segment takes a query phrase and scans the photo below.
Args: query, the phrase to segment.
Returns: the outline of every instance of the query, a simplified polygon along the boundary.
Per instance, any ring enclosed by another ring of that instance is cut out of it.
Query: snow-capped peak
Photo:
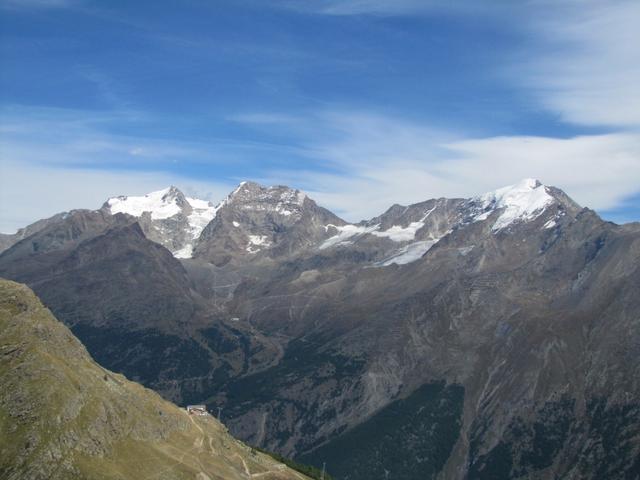
[[[154,232],[152,239],[168,247],[177,258],[190,258],[192,253],[194,241],[198,239],[202,231],[206,226],[216,215],[217,209],[208,201],[184,196],[180,190],[172,186],[161,190],[149,193],[143,196],[119,196],[108,199],[105,205],[111,214],[124,213],[136,217],[141,217],[145,212],[150,214]],[[171,226],[171,222],[165,224],[163,221],[175,217],[179,221],[184,232],[174,231],[175,227]],[[173,237],[184,239],[178,242],[179,248],[175,248],[176,242]]]
[[[472,199],[473,203],[480,206],[481,212],[474,216],[475,221],[485,220],[495,210],[501,209],[503,211],[492,227],[492,231],[498,231],[517,221],[523,221],[535,219],[543,212],[545,208],[554,202],[554,198],[549,193],[547,187],[541,184],[538,180],[527,178],[513,185],[501,188]]]
[[[172,186],[165,189],[149,193],[143,196],[123,196],[113,197],[107,200],[107,204],[109,209],[112,214],[123,213],[139,217],[145,212],[149,212],[153,220],[165,219],[173,216],[181,212],[181,207],[178,203],[181,192]]]

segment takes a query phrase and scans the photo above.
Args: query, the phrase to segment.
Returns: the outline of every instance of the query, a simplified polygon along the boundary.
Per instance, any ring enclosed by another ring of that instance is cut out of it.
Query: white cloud
[[[217,163],[206,146],[145,136],[120,135],[113,133],[114,127],[144,123],[144,119],[128,111],[110,112],[95,112],[67,109],[15,107],[5,107],[0,112],[0,232],[10,233],[35,221],[63,211],[81,208],[99,208],[108,197],[119,195],[139,195],[164,188],[172,184],[178,186],[185,194],[218,202],[235,186],[235,182],[198,180],[184,175],[169,173],[182,163],[190,165],[205,161],[214,167]]]
[[[471,139],[463,132],[445,132],[431,125],[357,111],[336,109],[329,112],[245,112],[228,119],[291,140],[285,145],[253,144],[249,142],[201,145],[175,141],[112,134],[113,126],[123,122],[144,123],[137,112],[121,111],[120,115],[49,109],[3,109],[0,124],[2,168],[1,230],[12,229],[61,210],[99,206],[106,197],[118,194],[140,194],[172,183],[208,191],[217,199],[225,195],[233,184],[200,184],[159,171],[169,162],[232,164],[239,150],[250,148],[265,155],[261,181],[305,188],[317,201],[353,221],[379,214],[393,203],[412,203],[439,196],[466,197],[532,177],[561,188],[581,204],[601,211],[619,206],[640,190],[640,28],[640,4],[636,1],[567,1],[533,0],[503,10],[483,2],[461,2],[451,10],[464,15],[488,7],[490,14],[507,16],[531,37],[517,59],[509,64],[507,80],[533,94],[542,107],[575,125],[608,126],[612,133],[558,138],[535,136],[499,136]],[[332,0],[325,2],[288,2],[289,6],[310,12],[338,15],[376,14],[407,15],[449,6],[451,2],[407,0]],[[306,168],[270,169],[270,159],[286,152],[288,157],[305,158]],[[132,165],[158,171],[150,173],[124,171]],[[90,170],[103,167],[113,171]]]
[[[621,0],[616,1],[589,0],[578,2],[569,1],[559,2],[540,1],[533,4],[533,12],[526,24],[531,28],[535,41],[534,52],[522,52],[528,58],[511,66],[512,80],[525,86],[536,94],[540,102],[551,111],[558,112],[565,121],[585,125],[605,125],[636,128],[640,127],[640,25],[640,2]]]
[[[280,5],[293,10],[318,14],[339,16],[360,15],[397,16],[427,13],[435,11],[455,11],[479,13],[489,10],[493,10],[495,6],[492,2],[472,1],[459,1],[453,2],[445,0],[283,0]]]
[[[326,172],[293,170],[272,172],[260,180],[266,183],[285,183],[303,188],[321,204],[353,221],[377,215],[394,203],[408,204],[439,197],[468,197],[511,184],[528,177],[536,177],[546,184],[556,186],[564,190],[580,204],[600,211],[614,207],[638,191],[640,183],[640,135],[633,133],[576,136],[567,139],[529,136],[512,136],[469,139],[433,130],[425,126],[391,118],[372,115],[334,112],[314,119],[318,131],[333,133],[319,141],[309,138],[307,154],[328,168]]]
[[[564,121],[581,125],[640,127],[640,18],[640,2],[632,0],[533,0],[522,2],[415,0],[311,0],[284,2],[285,6],[304,12],[328,15],[353,15],[410,16],[443,13],[470,18],[485,18],[511,29],[520,36],[519,46],[514,46],[513,57],[498,68],[506,70],[508,82],[521,86],[534,95],[542,107],[560,115]]]
[[[341,0],[331,0],[319,2],[304,2],[304,6],[297,2],[290,2],[289,5],[295,8],[300,8],[313,9],[319,13],[334,15],[378,14],[395,15],[418,11],[426,8],[429,4],[433,4],[438,2],[419,0]]]
[[[82,0],[0,0],[0,7],[15,9],[29,9],[31,8],[36,9],[43,8],[47,9],[50,8],[68,8],[76,5]]]
[[[525,136],[510,136],[473,139],[395,118],[353,111],[345,112],[334,111],[278,122],[279,128],[287,130],[291,121],[301,133],[295,154],[298,158],[306,157],[301,168],[294,164],[274,170],[267,161],[262,170],[252,170],[252,178],[267,184],[284,184],[304,189],[321,204],[352,221],[375,216],[394,203],[408,204],[439,197],[468,197],[531,177],[561,188],[581,204],[601,211],[623,204],[624,200],[636,193],[640,184],[640,135],[632,132],[577,136],[567,139]],[[206,182],[162,172],[162,162],[153,163],[168,153],[160,146],[137,138],[134,146],[128,139],[119,144],[117,138],[87,140],[71,145],[29,144],[30,135],[4,142],[1,152],[2,166],[0,185],[0,231],[12,231],[33,221],[71,208],[98,208],[107,197],[122,194],[142,194],[174,184],[192,194],[217,201],[225,196],[235,185],[236,181]],[[143,171],[108,166],[108,171],[85,160],[94,158],[97,151],[98,156],[125,152],[145,167]],[[179,147],[167,145],[167,150],[179,156],[184,153]],[[264,150],[265,154],[278,156],[278,151]]]
[[[560,187],[582,205],[599,210],[610,209],[637,192],[640,184],[640,135],[627,133],[580,136],[565,139],[517,136],[458,141],[447,146],[458,155],[443,168],[463,185],[473,185],[476,192],[492,188],[491,185],[512,183],[516,178],[535,177],[547,184]]]
[[[256,113],[239,114],[229,117],[230,121],[247,124],[264,125],[283,124],[290,125],[298,121],[295,116],[283,114],[265,113]]]
[[[286,184],[304,189],[321,204],[353,221],[377,215],[394,203],[408,204],[436,197],[467,197],[513,183],[525,177],[535,177],[548,184],[560,187],[581,204],[599,210],[615,207],[637,191],[640,184],[640,135],[633,133],[578,136],[566,139],[518,136],[469,139],[399,119],[357,112],[335,112],[302,118],[289,119],[309,135],[301,141],[300,154],[309,157],[314,169],[266,169],[259,181],[269,184]],[[2,147],[0,181],[0,231],[12,231],[40,218],[74,208],[98,208],[107,197],[122,194],[141,194],[175,184],[187,193],[216,201],[224,197],[234,186],[234,182],[203,182],[159,171],[113,170],[101,170],[82,160],[92,157],[92,152],[125,152],[146,163],[168,154],[159,147],[132,147],[128,140],[121,144],[111,138],[103,142],[87,140],[57,149],[49,144],[32,145],[15,139]],[[176,155],[184,153],[177,147],[172,147]],[[313,132],[323,132],[322,138]]]
[[[594,0],[576,1],[536,0],[509,5],[484,2],[452,2],[402,0],[346,0],[340,1],[292,3],[307,12],[338,15],[378,14],[383,15],[429,14],[441,8],[458,15],[481,14],[503,19],[507,25],[517,25],[523,39],[503,68],[509,83],[525,88],[524,94],[534,96],[542,108],[575,125],[602,126],[615,130],[609,134],[575,136],[571,138],[510,136],[470,139],[462,134],[435,131],[432,127],[384,117],[341,112],[315,119],[317,131],[335,130],[334,138],[309,142],[309,154],[327,160],[337,174],[306,174],[307,188],[327,206],[336,209],[352,220],[369,217],[394,202],[409,203],[437,196],[469,196],[532,176],[563,189],[581,204],[601,211],[621,205],[640,190],[640,31],[640,3],[634,0]],[[300,179],[299,175],[279,172],[283,178]]]
[[[118,113],[98,112],[56,108],[32,107],[4,107],[0,112],[1,155],[3,159],[17,162],[40,163],[59,166],[70,164],[92,166],[103,164],[122,167],[129,166],[134,162],[139,166],[143,161],[152,162],[177,162],[183,159],[202,158],[208,152],[199,145],[186,142],[172,141],[150,137],[110,133],[126,125],[143,125],[145,120],[132,112],[122,111]]]

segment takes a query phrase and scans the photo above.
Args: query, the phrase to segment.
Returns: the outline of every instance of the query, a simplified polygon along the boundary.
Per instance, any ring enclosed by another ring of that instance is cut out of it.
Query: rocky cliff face
[[[230,263],[234,265],[253,263],[262,260],[287,258],[298,252],[315,246],[322,240],[330,236],[330,225],[344,225],[343,221],[324,208],[320,207],[302,192],[281,186],[273,187],[264,187],[251,182],[244,182],[221,203],[216,216],[203,231],[193,257],[220,266]]]
[[[342,478],[637,478],[640,442],[639,385],[640,306],[635,292],[640,284],[640,225],[618,226],[601,220],[595,213],[579,206],[559,190],[529,179],[472,199],[435,199],[408,206],[395,205],[376,219],[349,225],[293,189],[242,184],[223,203],[196,243],[193,258],[179,261],[139,234],[134,249],[145,259],[145,275],[130,275],[125,247],[114,248],[109,270],[98,260],[118,228],[105,232],[100,248],[86,250],[84,268],[107,285],[110,279],[138,279],[122,290],[122,299],[141,306],[107,343],[102,335],[109,330],[92,317],[109,312],[117,297],[114,289],[90,317],[72,283],[79,266],[54,249],[44,261],[16,245],[0,256],[0,273],[30,282],[65,323],[86,325],[93,333],[85,334],[90,351],[109,365],[136,376],[152,358],[156,376],[139,378],[171,398],[188,398],[223,407],[232,431],[250,442],[318,463],[324,461]],[[151,295],[154,285],[174,285],[175,296],[166,295],[165,310],[181,312],[164,321],[146,295],[129,293],[136,288]],[[155,341],[139,354],[149,334],[135,336],[136,323],[165,325],[175,333],[170,341]],[[187,352],[198,344],[207,352],[188,364],[162,362],[174,352]],[[20,258],[28,265],[56,264],[25,278]],[[70,247],[67,254],[89,248],[98,238]],[[148,274],[164,271],[167,280],[144,281]]]
[[[0,377],[3,387],[0,392],[0,476],[8,480],[29,478],[34,479],[102,478],[125,479],[155,478],[204,480],[213,478],[244,479],[254,475],[267,479],[301,479],[306,477],[291,470],[267,456],[257,452],[231,437],[224,426],[210,416],[193,416],[162,399],[159,395],[101,367],[92,360],[82,345],[69,330],[56,320],[27,287],[0,279]]]

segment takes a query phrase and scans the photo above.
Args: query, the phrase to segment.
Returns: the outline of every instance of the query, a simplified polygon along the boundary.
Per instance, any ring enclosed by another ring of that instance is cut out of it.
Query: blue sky
[[[218,201],[241,180],[250,179],[269,184],[286,184],[306,190],[314,199],[352,221],[378,214],[394,203],[411,203],[438,196],[467,197],[530,177],[564,189],[580,203],[619,223],[640,219],[640,3],[633,1],[559,0],[501,1],[365,0],[102,1],[82,0],[0,0],[0,231],[10,232],[41,217],[72,208],[97,208],[109,195],[140,194],[174,183],[188,193]]]

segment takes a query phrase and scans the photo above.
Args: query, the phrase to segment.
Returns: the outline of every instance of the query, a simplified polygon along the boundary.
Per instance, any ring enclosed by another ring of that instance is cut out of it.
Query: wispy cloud
[[[283,0],[279,5],[298,11],[318,14],[339,16],[358,15],[371,15],[394,16],[433,12],[438,11],[456,11],[460,10],[477,11],[477,7],[492,8],[491,2],[469,2],[465,1],[455,2],[443,0],[307,0]]]
[[[228,120],[239,123],[261,125],[283,125],[290,126],[298,122],[299,118],[294,115],[279,113],[270,113],[256,112],[254,113],[237,114],[229,117]]]
[[[313,130],[326,132],[322,140],[311,137],[307,139],[307,154],[334,170],[325,172],[311,171],[281,170],[265,175],[262,180],[267,183],[290,183],[308,189],[320,202],[351,220],[368,218],[381,212],[393,203],[407,204],[442,196],[469,197],[529,177],[536,177],[545,183],[563,188],[579,203],[600,210],[610,209],[638,191],[640,180],[640,135],[630,133],[578,136],[566,139],[530,136],[513,136],[466,139],[461,136],[432,129],[427,126],[379,115],[334,112],[323,116]]]
[[[226,43],[205,34],[159,37],[155,29],[134,24],[162,49],[171,48],[196,59],[217,55],[250,63],[252,75],[278,95],[278,111],[272,101],[232,115],[233,106],[194,117],[201,126],[183,137],[166,114],[138,111],[129,85],[120,83],[90,62],[75,66],[73,73],[92,83],[105,111],[48,108],[6,107],[0,110],[0,158],[3,170],[0,182],[2,193],[2,225],[20,226],[57,211],[77,207],[96,207],[109,195],[142,193],[172,183],[221,198],[245,175],[268,184],[282,183],[306,189],[321,203],[351,220],[372,217],[394,203],[410,203],[441,196],[466,197],[532,176],[562,188],[582,204],[605,212],[637,203],[640,181],[640,31],[637,27],[640,5],[637,1],[615,0],[501,2],[390,0],[279,1],[280,4],[330,24],[369,21],[359,15],[393,16],[442,14],[466,16],[485,15],[517,30],[519,40],[509,55],[490,67],[493,81],[504,82],[534,104],[530,107],[555,116],[582,134],[563,136],[499,135],[501,131],[482,137],[468,133],[472,127],[461,120],[458,132],[443,128],[437,117],[396,105],[376,104],[370,97],[354,95],[353,105],[308,100],[304,95],[321,95],[320,88],[304,89],[296,81],[300,65],[310,66],[308,72],[322,71],[335,54],[297,45],[285,35],[281,44]],[[68,7],[80,4],[72,0],[0,0],[0,7],[23,5],[31,8]],[[376,18],[374,23],[390,29],[399,22]],[[131,21],[119,11],[101,14]],[[284,101],[299,94],[299,103],[280,102],[280,94]],[[347,55],[349,62],[358,62],[358,55]],[[372,73],[363,67],[357,74]],[[391,80],[384,88],[397,86]],[[254,104],[239,100],[238,105]]]
[[[127,125],[139,128],[147,123],[152,124],[152,120],[137,112],[124,110],[110,111],[94,111],[52,108],[14,106],[0,110],[1,151],[3,159],[14,162],[63,167],[68,166],[95,168],[105,167],[127,169],[144,169],[152,163],[159,165],[184,162],[213,161],[211,153],[202,145],[193,142],[124,133]]]
[[[600,211],[615,209],[639,191],[640,179],[640,134],[626,132],[558,138],[535,136],[507,136],[468,138],[461,132],[447,132],[428,124],[368,112],[337,109],[298,116],[266,112],[238,114],[234,119],[246,128],[268,131],[285,139],[282,144],[252,143],[248,140],[221,146],[215,142],[200,144],[118,135],[109,132],[120,117],[71,111],[31,111],[20,120],[5,115],[0,131],[3,140],[0,155],[5,166],[1,179],[4,229],[13,229],[60,210],[97,206],[109,196],[121,194],[139,194],[174,183],[191,191],[208,192],[210,199],[219,200],[240,180],[251,179],[268,184],[285,184],[305,189],[323,205],[352,221],[377,215],[394,203],[408,204],[436,197],[469,197],[531,176],[561,188],[580,203]],[[241,166],[232,168],[232,158],[252,149],[253,162],[249,178],[242,177]],[[194,169],[199,163],[209,175],[201,176],[202,168]]]
[[[507,81],[532,93],[543,108],[560,115],[563,120],[574,124],[595,126],[640,127],[640,28],[640,3],[634,0],[533,0],[525,2],[512,2],[416,0],[313,0],[309,1],[288,1],[281,4],[302,12],[329,15],[356,15],[409,16],[444,13],[468,18],[482,16],[495,20],[512,29],[514,25],[523,37],[523,45],[515,49],[511,62],[500,67],[507,71]]]
[[[640,3],[636,1],[588,1],[582,2],[537,2],[537,15],[532,16],[528,23],[537,43],[534,47],[535,55],[528,51],[527,58],[511,66],[512,81],[522,84],[536,95],[540,102],[551,111],[558,112],[565,121],[583,125],[604,125],[635,129],[640,128],[640,23]]]
[[[143,170],[152,169],[160,170],[172,165],[186,168],[207,165],[215,175],[215,167],[232,167],[235,161],[239,170],[244,163],[260,159],[265,162],[265,156],[302,155],[305,151],[290,143],[285,144],[247,136],[244,130],[238,138],[231,135],[191,134],[167,136],[166,131],[184,118],[160,118],[140,111],[121,109],[100,111],[47,107],[28,107],[16,105],[0,109],[0,158],[4,161],[9,161],[39,166]],[[236,116],[233,121],[256,127],[278,125],[290,132],[297,117],[290,115],[249,114]],[[220,124],[229,123],[230,118],[211,117],[210,121]]]
[[[310,140],[310,151],[341,167],[337,173],[306,177],[314,180],[307,187],[329,206],[352,218],[368,217],[393,202],[411,203],[432,196],[467,196],[532,176],[565,189],[580,203],[602,211],[622,205],[640,191],[640,28],[640,3],[633,1],[588,0],[583,2],[536,0],[497,7],[495,2],[464,2],[369,0],[347,0],[322,2],[287,2],[288,6],[309,13],[332,15],[357,15],[368,14],[390,16],[426,14],[441,12],[466,16],[479,13],[499,18],[518,25],[524,40],[501,67],[504,81],[522,89],[524,95],[535,98],[540,108],[570,124],[605,128],[608,134],[578,135],[568,138],[517,135],[470,139],[462,132],[439,132],[434,127],[383,116],[334,111],[330,122],[325,115],[316,127],[316,131],[334,131],[334,137]],[[299,175],[279,172],[294,181]]]
[[[123,194],[142,194],[174,184],[188,193],[217,202],[237,183],[235,179],[226,178],[202,180],[187,174],[188,167],[202,162],[214,169],[218,163],[209,146],[160,138],[119,134],[112,132],[118,126],[139,124],[145,120],[127,113],[93,112],[63,109],[14,107],[2,109],[0,116],[0,232],[11,232],[36,220],[63,211],[75,208],[98,208],[108,197]]]
[[[0,0],[0,8],[6,8],[15,10],[22,9],[20,10],[31,9],[44,9],[67,8],[81,4],[83,0]]]

